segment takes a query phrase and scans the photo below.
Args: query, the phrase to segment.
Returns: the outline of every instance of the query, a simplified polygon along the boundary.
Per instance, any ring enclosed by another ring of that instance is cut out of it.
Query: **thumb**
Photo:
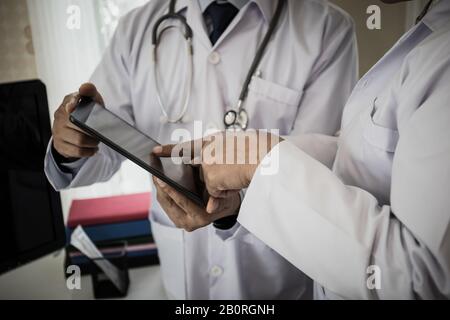
[[[208,202],[206,208],[207,213],[212,214],[220,213],[230,209],[234,204],[237,199],[241,200],[240,199],[238,192],[234,191],[235,192],[230,192],[228,197],[224,198],[218,198],[211,196],[209,197]],[[238,198],[233,198],[236,196]]]
[[[104,106],[104,101],[102,97],[98,91],[97,90],[94,84],[90,83],[85,83],[80,86],[79,91],[79,95],[83,97],[89,97],[93,99],[96,102]]]
[[[153,148],[152,152],[156,155],[160,157],[170,157],[173,149],[176,145],[174,144],[169,144],[165,145],[159,145]]]
[[[161,145],[155,147],[152,151],[154,154],[160,157],[179,157],[187,159],[192,160],[197,157],[201,154],[202,146],[202,139],[198,139],[196,140],[188,141],[177,144],[173,144]]]
[[[219,212],[223,209],[224,205],[224,201],[225,199],[216,198],[211,196],[210,198],[209,196],[208,202],[206,207],[206,211],[210,214],[213,214]]]
[[[80,98],[79,94],[76,92],[69,95],[64,98],[63,105],[65,109],[66,112],[70,114],[73,110],[74,111]]]

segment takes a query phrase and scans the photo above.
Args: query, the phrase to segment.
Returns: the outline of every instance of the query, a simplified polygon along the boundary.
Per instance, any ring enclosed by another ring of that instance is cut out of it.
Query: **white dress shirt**
[[[398,42],[358,83],[345,107],[340,138],[315,135],[297,136],[296,141],[302,143],[301,150],[286,140],[274,148],[271,155],[280,157],[280,171],[272,176],[256,173],[242,205],[238,222],[325,288],[317,287],[316,297],[366,299],[450,298],[450,107],[450,1],[439,1],[421,22],[401,38]]]
[[[174,124],[160,123],[162,113],[155,97],[155,86],[152,74],[154,65],[151,59],[151,31],[156,20],[168,11],[168,1],[154,0],[123,17],[109,47],[91,79],[101,93],[108,108],[134,125],[140,130],[162,143],[174,143],[170,136],[175,128],[184,128],[195,138],[202,136],[204,132],[194,132],[193,120],[202,121],[203,129],[223,129],[223,113],[236,104],[240,90],[256,51],[263,38],[276,7],[276,1],[268,0],[248,1],[215,45],[211,46],[198,1],[177,0],[176,11],[182,11],[193,30],[194,64],[194,77],[192,94],[185,123]],[[356,82],[357,68],[356,45],[353,24],[349,16],[336,7],[321,0],[288,1],[277,28],[259,67],[260,75],[252,79],[245,106],[250,118],[250,126],[254,128],[279,129],[281,134],[296,135],[309,132],[334,134],[340,125],[343,106]],[[292,299],[308,297],[311,281],[294,266],[256,238],[238,223],[230,230],[218,230],[210,226],[189,233],[176,228],[158,204],[156,194],[152,192],[152,211],[150,216],[153,234],[158,246],[164,285],[169,295],[175,298],[234,299],[246,298],[257,299],[283,298]],[[83,159],[68,165],[73,172],[65,173],[60,170],[49,152],[44,166],[47,176],[56,189],[71,188],[108,180],[119,168],[123,158],[101,143],[98,154],[88,159]],[[178,115],[181,107],[179,92],[184,89],[185,45],[180,35],[169,31],[161,41],[159,52],[159,69],[161,73],[161,91],[171,114]]]

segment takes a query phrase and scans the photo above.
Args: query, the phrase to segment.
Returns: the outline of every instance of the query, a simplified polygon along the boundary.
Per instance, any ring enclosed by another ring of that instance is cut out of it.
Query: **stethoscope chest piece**
[[[237,112],[234,110],[230,110],[226,112],[224,116],[224,123],[226,127],[230,127],[231,126],[236,122],[237,116]]]
[[[239,126],[244,130],[246,130],[248,126],[249,120],[248,114],[246,110],[244,109],[243,109],[238,112],[238,118]]]
[[[237,111],[233,110],[229,110],[225,113],[224,118],[224,123],[226,128],[232,128],[246,130],[248,126],[249,119],[248,114],[245,109],[241,109]]]

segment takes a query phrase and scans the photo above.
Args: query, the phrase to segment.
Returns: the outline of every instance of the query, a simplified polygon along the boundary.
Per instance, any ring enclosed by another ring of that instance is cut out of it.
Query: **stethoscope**
[[[157,100],[162,112],[164,120],[169,123],[181,123],[186,114],[191,94],[193,77],[193,63],[192,30],[187,22],[185,17],[175,12],[175,8],[176,0],[171,0],[169,6],[169,12],[158,19],[155,24],[152,31],[152,45],[154,66],[153,71]],[[184,95],[182,109],[178,116],[171,118],[163,102],[160,92],[157,63],[158,59],[157,52],[161,38],[164,32],[173,28],[179,29],[185,39],[186,47],[186,53],[188,62],[188,66],[186,74]],[[249,117],[244,105],[248,92],[249,86],[253,76],[259,65],[264,53],[277,25],[286,0],[278,0],[277,7],[268,29],[259,47],[246,77],[239,96],[236,109],[232,109],[225,112],[223,120],[225,126],[228,130],[232,128],[246,130],[249,123]],[[179,21],[182,27],[181,28],[174,25],[165,26],[160,32],[157,31],[163,22],[171,19]]]

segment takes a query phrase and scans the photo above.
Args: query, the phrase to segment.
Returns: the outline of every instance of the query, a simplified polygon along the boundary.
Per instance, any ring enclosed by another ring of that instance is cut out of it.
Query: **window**
[[[87,81],[101,58],[102,54],[113,34],[119,18],[130,10],[147,2],[149,0],[65,0],[27,0],[33,40],[38,77],[46,84],[51,117],[58,107],[66,94],[76,91],[79,85]],[[139,192],[150,191],[150,174],[127,160],[109,182],[92,185],[88,187],[77,188],[61,192],[61,196],[64,214],[66,218],[72,198],[86,198]],[[81,17],[79,28],[67,28],[67,21],[71,13],[70,7],[75,8]]]

